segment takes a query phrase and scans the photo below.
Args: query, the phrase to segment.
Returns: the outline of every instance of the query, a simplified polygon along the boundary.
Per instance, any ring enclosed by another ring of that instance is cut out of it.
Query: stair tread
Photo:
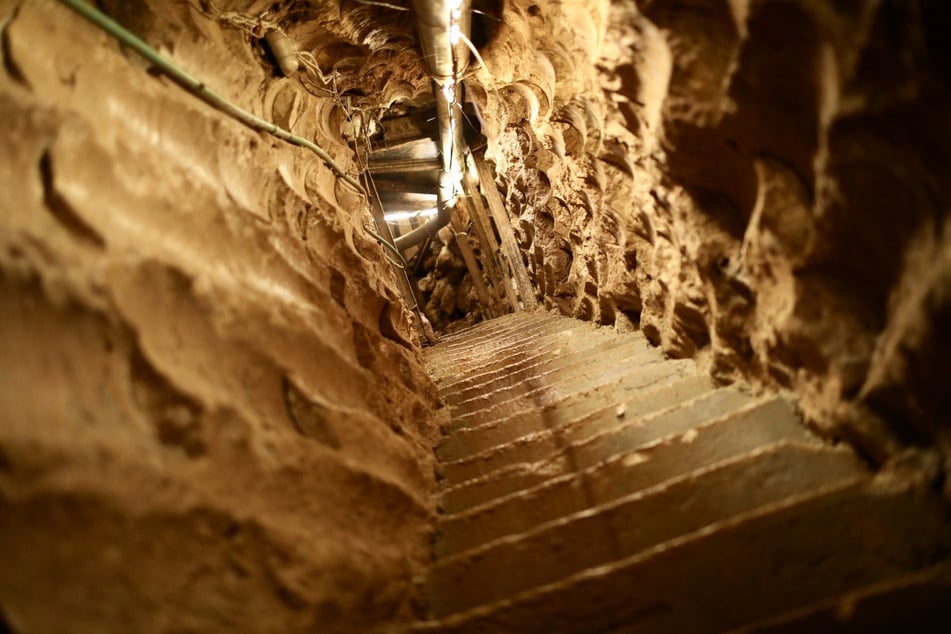
[[[689,424],[674,428],[662,425],[639,424],[635,421],[631,425],[621,426],[572,445],[570,451],[566,448],[560,448],[540,460],[529,463],[514,463],[489,472],[491,462],[486,467],[486,471],[479,470],[479,462],[473,463],[471,469],[463,469],[457,464],[444,464],[443,468],[453,485],[443,491],[443,505],[446,510],[459,508],[456,501],[449,497],[483,501],[532,486],[567,472],[588,468],[617,455],[635,452],[638,447],[647,446],[673,432],[695,439],[703,425],[698,420],[691,429]],[[798,416],[785,397],[773,397],[754,401],[744,408],[723,415],[713,421],[729,420],[735,418],[748,424],[762,417],[777,425],[782,424],[786,430],[798,425]],[[467,485],[483,491],[474,495],[458,495]],[[459,478],[466,475],[471,476],[467,481]]]
[[[465,373],[445,378],[439,386],[441,394],[449,395],[453,393],[471,391],[483,387],[495,378],[520,367],[527,367],[531,364],[553,358],[557,355],[569,355],[602,344],[607,340],[616,340],[622,336],[607,332],[593,336],[592,326],[585,327],[575,325],[556,332],[540,340],[520,338],[517,344],[504,350],[504,355],[497,354],[477,361],[469,360]]]
[[[446,463],[479,461],[485,472],[516,462],[526,462],[543,458],[546,454],[544,448],[554,443],[556,447],[587,441],[608,434],[621,432],[624,428],[657,423],[671,425],[670,418],[681,424],[697,425],[709,419],[726,415],[751,402],[751,397],[735,389],[728,388],[716,390],[711,389],[678,405],[640,415],[628,415],[626,406],[613,401],[590,414],[568,421],[561,421],[554,417],[540,418],[534,425],[532,421],[522,421],[506,426],[490,426],[461,430],[443,440],[437,447],[437,456]]]
[[[612,411],[617,418],[633,418],[645,412],[663,409],[674,404],[690,400],[695,396],[715,388],[707,375],[689,373],[684,375],[675,375],[645,387],[638,380],[630,384],[623,380],[594,388],[587,392],[588,397],[603,405],[601,409]],[[524,416],[546,415],[558,421],[572,422],[597,414],[600,410],[591,411],[593,407],[587,407],[574,401],[565,401],[553,406],[540,406],[524,412]],[[467,428],[475,430],[479,427],[520,423],[523,419],[516,414],[509,417],[487,422],[480,426]],[[457,433],[460,429],[451,433]]]
[[[503,535],[527,530],[533,525],[587,508],[589,504],[583,480],[596,483],[605,500],[626,495],[726,459],[785,439],[808,443],[811,437],[796,420],[787,418],[778,419],[727,416],[711,420],[687,432],[669,435],[625,453],[617,454],[582,471],[565,473],[547,479],[529,488],[515,491],[470,507],[454,506],[450,500],[444,499],[443,504],[449,506],[440,523],[441,530],[437,545],[437,553],[466,548]]]
[[[639,386],[645,387],[663,379],[678,376],[685,376],[693,372],[695,367],[692,361],[663,361],[657,360],[632,369],[619,364],[613,368],[603,372],[596,372],[592,367],[572,376],[570,385],[563,380],[551,385],[541,385],[501,402],[496,402],[482,409],[460,413],[453,412],[453,419],[447,427],[447,431],[453,432],[466,427],[474,427],[540,407],[553,408],[556,404],[563,405],[573,399],[585,404],[587,399],[582,400],[584,395],[594,391],[599,387],[622,382],[627,377],[636,384],[640,377],[646,381]]]
[[[948,532],[941,503],[930,496],[910,495],[907,488],[886,480],[838,483],[772,504],[683,536],[627,558],[585,570],[564,579],[507,598],[420,624],[418,631],[467,632],[538,631],[607,631],[625,625],[628,632],[705,631],[726,629],[841,592],[914,571],[924,562],[938,560],[948,549]],[[816,566],[822,564],[822,574],[816,574]],[[619,592],[617,588],[631,588],[631,592]],[[738,592],[745,600],[737,603]]]
[[[462,417],[472,412],[485,410],[490,406],[523,395],[540,388],[555,389],[582,376],[601,373],[603,367],[612,367],[618,372],[628,369],[632,371],[651,363],[660,361],[664,358],[658,351],[635,339],[627,340],[612,340],[605,341],[594,347],[579,354],[567,355],[547,362],[529,377],[521,381],[511,384],[496,385],[480,394],[450,405],[450,409],[455,415]]]
[[[528,532],[504,537],[440,560],[430,570],[431,604],[438,614],[446,614],[488,603],[614,560],[627,557],[656,545],[718,523],[733,516],[818,487],[827,482],[865,478],[867,474],[850,452],[783,442],[716,464],[619,499],[541,525]],[[584,544],[583,548],[565,548],[570,544]],[[747,481],[759,482],[757,487],[749,487]],[[597,500],[598,492],[588,494]]]
[[[452,347],[469,342],[484,336],[496,334],[504,332],[508,329],[522,325],[543,322],[558,321],[566,318],[556,314],[543,311],[536,311],[530,312],[520,311],[511,313],[489,320],[485,320],[467,328],[441,337],[438,345],[442,347]]]
[[[571,420],[591,413],[592,406],[586,404],[587,399],[592,399],[599,403],[615,402],[615,407],[623,403],[626,409],[629,402],[636,402],[659,389],[679,385],[682,393],[702,385],[708,390],[713,386],[709,378],[691,372],[672,374],[664,379],[646,386],[636,373],[630,373],[631,380],[627,380],[623,377],[614,382],[594,386],[574,394],[558,402],[540,405],[496,419],[484,421],[480,424],[466,426],[449,422],[444,426],[449,435],[467,429],[474,429],[485,426],[500,425],[517,422],[520,416],[544,415],[557,417],[562,420]],[[636,410],[633,404],[631,412],[635,416]]]
[[[457,360],[485,359],[492,355],[502,354],[527,340],[541,340],[566,330],[572,330],[589,333],[594,336],[615,331],[600,328],[594,324],[564,317],[556,317],[547,319],[515,324],[511,328],[504,331],[495,330],[487,331],[483,335],[471,337],[456,344],[442,342],[428,348],[425,353],[428,359],[435,363]]]

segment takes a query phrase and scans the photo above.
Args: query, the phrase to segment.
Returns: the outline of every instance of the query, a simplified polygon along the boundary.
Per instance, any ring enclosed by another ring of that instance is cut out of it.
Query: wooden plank
[[[451,216],[451,222],[454,232],[454,236],[472,280],[477,294],[486,314],[485,316],[491,318],[496,316],[493,302],[484,281],[473,251],[468,242],[466,229],[458,215],[454,213]]]
[[[483,153],[472,153],[479,175],[482,192],[486,199],[502,240],[502,252],[505,257],[512,272],[521,298],[523,310],[532,311],[536,309],[538,305],[534,290],[523,262],[518,244],[507,213],[491,172]]]
[[[505,312],[515,312],[519,310],[518,298],[511,283],[511,277],[508,273],[501,255],[500,246],[489,221],[488,211],[477,183],[468,177],[465,179],[467,208],[482,249],[489,279],[500,300],[509,309]]]

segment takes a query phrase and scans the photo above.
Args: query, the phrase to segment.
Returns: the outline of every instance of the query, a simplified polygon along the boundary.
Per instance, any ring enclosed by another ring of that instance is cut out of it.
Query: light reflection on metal
[[[384,219],[388,222],[397,222],[414,218],[425,217],[431,217],[437,214],[438,210],[437,208],[431,208],[429,209],[414,211],[389,212],[384,214]]]
[[[413,5],[417,18],[417,25],[423,57],[434,82],[434,94],[436,102],[441,170],[437,194],[439,202],[438,213],[422,226],[398,238],[395,243],[401,250],[416,245],[435,233],[449,222],[453,207],[463,192],[463,177],[466,161],[466,145],[463,137],[461,79],[470,60],[470,52],[467,44],[471,23],[471,0],[414,0]]]

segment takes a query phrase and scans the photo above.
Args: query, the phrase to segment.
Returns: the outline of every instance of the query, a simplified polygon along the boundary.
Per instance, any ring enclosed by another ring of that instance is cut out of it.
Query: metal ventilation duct
[[[469,0],[414,0],[413,5],[417,18],[417,27],[424,59],[433,80],[437,112],[441,166],[438,188],[438,213],[422,226],[396,239],[396,246],[402,250],[416,245],[435,233],[449,222],[456,199],[462,192],[462,181],[465,170],[465,142],[463,136],[461,78],[468,64],[470,54],[468,40],[471,28],[471,4]]]

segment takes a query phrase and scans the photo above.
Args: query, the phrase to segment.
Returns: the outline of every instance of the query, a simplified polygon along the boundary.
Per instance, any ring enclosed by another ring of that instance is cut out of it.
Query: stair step
[[[588,336],[595,332],[596,325],[579,323],[574,320],[559,320],[535,324],[506,339],[489,338],[484,342],[452,350],[442,349],[440,343],[427,349],[426,356],[430,371],[438,381],[455,381],[467,376],[480,373],[484,368],[494,364],[504,363],[507,358],[512,358],[540,349],[547,341],[563,332],[571,331]]]
[[[618,360],[605,369],[602,365],[583,367],[569,376],[562,375],[552,384],[538,386],[502,402],[496,402],[483,409],[459,414],[453,412],[453,419],[446,426],[447,433],[496,421],[539,408],[551,409],[568,407],[572,401],[585,410],[590,411],[595,408],[586,397],[599,388],[620,384],[637,385],[644,388],[662,381],[695,373],[695,365],[691,360],[663,361],[658,360],[632,368],[622,360]]]
[[[583,377],[597,376],[609,368],[619,371],[625,369],[635,369],[646,364],[662,360],[662,355],[644,342],[634,338],[615,339],[611,338],[581,353],[554,358],[513,384],[495,386],[491,389],[449,405],[454,416],[462,417],[468,414],[486,410],[490,407],[543,389],[554,389],[559,386],[572,383]]]
[[[569,448],[569,444],[572,440],[570,430],[566,430],[566,437],[551,431],[560,427],[558,420],[550,421],[549,418],[554,418],[555,409],[543,408],[523,415],[524,420],[517,426],[508,425],[490,428],[483,431],[489,442],[495,442],[494,446],[467,457],[442,463],[443,471],[447,479],[453,482],[463,482],[495,472],[511,464],[513,460],[519,462],[526,462],[532,459],[532,455],[546,456],[557,451],[568,451],[568,458],[574,463],[574,450]],[[658,364],[656,368],[648,368],[637,374],[624,377],[626,381],[637,380],[642,381],[642,386],[648,386],[666,377],[673,366]],[[523,444],[514,446],[511,450],[502,445],[506,436],[513,436],[523,431],[523,428],[534,429]],[[519,455],[519,448],[532,447],[532,451],[526,451],[525,456]],[[609,417],[608,422],[601,425],[602,429],[606,427],[612,422]],[[674,419],[686,419],[688,415],[684,414]],[[730,400],[725,395],[719,400]]]
[[[434,364],[441,366],[448,364],[476,364],[506,356],[512,351],[522,349],[526,343],[536,343],[544,341],[556,334],[571,329],[596,335],[601,332],[614,334],[612,330],[602,329],[591,323],[563,317],[556,317],[521,325],[514,325],[510,332],[503,333],[493,332],[455,346],[448,346],[442,343],[427,349],[427,360]]]
[[[530,417],[543,417],[558,424],[573,424],[589,417],[603,414],[612,415],[620,420],[631,419],[649,412],[667,408],[673,405],[691,400],[695,397],[714,388],[708,376],[690,373],[682,374],[676,373],[645,386],[643,376],[633,375],[592,389],[573,398],[560,401],[553,405],[541,406],[468,429],[475,430],[494,426],[513,425],[518,432],[514,433],[514,437],[524,436],[537,427]]]
[[[609,631],[624,626],[626,632],[670,632],[721,631],[857,588],[915,571],[945,556],[949,547],[946,513],[941,501],[888,479],[840,482],[748,512],[658,545],[630,557],[579,572],[574,576],[419,626],[415,631],[466,632],[546,631],[574,632]],[[439,604],[439,614],[447,615],[453,603]],[[472,603],[462,597],[460,604]],[[473,579],[470,588],[480,585]]]
[[[733,632],[755,632],[763,634],[789,634],[805,632],[828,632],[864,634],[868,632],[913,632],[920,634],[951,632],[951,612],[948,607],[951,596],[951,564],[946,563],[920,572],[905,575],[867,586],[834,598],[820,601],[796,610],[753,624],[746,625]]]
[[[548,416],[560,421],[573,421],[589,417],[604,415],[612,416],[617,420],[631,420],[637,417],[640,412],[663,409],[678,403],[683,403],[704,392],[714,388],[709,376],[697,374],[695,365],[690,361],[666,361],[662,363],[673,366],[680,365],[682,370],[665,376],[658,380],[645,385],[643,379],[632,376],[630,381],[623,378],[618,381],[595,387],[588,392],[585,399],[575,399],[562,401],[556,410],[552,411]],[[658,390],[674,386],[681,400],[672,400],[677,394],[663,394]],[[595,403],[594,407],[585,400],[591,398]]]
[[[631,368],[607,371],[593,377],[605,379],[593,385],[577,380],[571,383],[568,390],[549,392],[544,397],[539,395],[534,403],[499,418],[488,420],[480,424],[452,430],[437,446],[436,451],[442,460],[452,461],[527,435],[557,428],[573,422],[580,421],[598,411],[609,409],[616,415],[618,403],[631,394],[641,394],[676,380],[684,375],[679,372],[671,372],[679,368],[675,365],[653,362]],[[523,388],[534,389],[528,382]]]
[[[810,437],[803,427],[791,406],[782,398],[771,398],[751,405],[741,411],[710,421],[685,432],[651,440],[635,448],[619,449],[620,443],[610,443],[598,438],[604,452],[599,455],[590,449],[587,462],[581,469],[594,468],[593,477],[603,481],[603,488],[608,489],[614,481],[622,495],[675,476],[785,438],[804,440]],[[575,477],[575,464],[560,451],[539,462],[516,464],[471,481],[455,485],[442,492],[441,505],[446,514],[460,513],[503,497],[512,502],[519,492],[534,489],[544,491],[546,482],[555,478],[563,479]]]
[[[653,546],[787,497],[808,491],[827,483],[868,476],[850,453],[821,447],[785,443],[767,447],[580,513],[541,526],[528,533],[508,536],[437,562],[431,570],[429,580],[430,608],[437,617],[493,602],[569,576],[580,571],[633,555]]]
[[[468,328],[449,334],[440,337],[439,347],[451,349],[471,344],[471,342],[494,337],[508,332],[514,328],[518,328],[535,323],[550,321],[555,321],[562,318],[558,315],[543,311],[530,312],[520,311],[507,314],[494,319],[483,321]]]
[[[498,373],[500,369],[515,364],[528,364],[532,358],[541,354],[549,356],[565,344],[577,342],[575,346],[589,348],[618,336],[612,331],[603,329],[597,330],[593,324],[571,321],[548,326],[546,331],[538,333],[527,332],[510,342],[494,347],[489,344],[470,351],[464,351],[431,364],[433,373],[443,393],[450,394],[460,387],[471,384],[488,382],[492,373]]]
[[[471,426],[467,429],[476,429],[480,427],[494,425],[516,424],[524,420],[523,416],[543,416],[562,421],[570,421],[591,414],[593,407],[606,403],[616,404],[613,410],[617,411],[618,404],[629,400],[634,401],[663,387],[693,380],[695,385],[701,385],[708,390],[713,385],[708,377],[702,377],[691,372],[676,372],[645,387],[642,375],[631,374],[603,385],[595,386],[583,392],[578,392],[569,398],[565,398],[553,404],[543,405],[494,420],[486,421],[476,426]],[[459,424],[450,421],[444,427],[449,434],[463,430]],[[588,404],[588,399],[594,400],[595,405]],[[684,390],[692,389],[689,384]]]
[[[577,329],[569,329],[556,334],[545,346],[529,345],[523,354],[501,360],[495,360],[479,369],[470,371],[468,376],[454,381],[445,381],[440,386],[440,393],[446,403],[452,405],[471,399],[489,391],[490,386],[496,389],[520,383],[526,379],[565,364],[575,355],[584,354],[592,354],[592,350],[599,351],[608,347],[612,342],[615,346],[632,338],[614,336],[595,337],[579,335]],[[644,349],[649,347],[645,339],[643,343]]]
[[[557,416],[558,412],[550,412],[548,416],[527,416],[503,425],[489,425],[460,431],[446,438],[437,449],[437,455],[445,462],[472,463],[478,475],[489,473],[511,464],[540,460],[554,452],[567,447],[613,431],[620,435],[627,427],[650,425],[653,429],[655,420],[662,426],[673,424],[693,426],[710,419],[722,416],[750,402],[749,395],[734,389],[707,390],[707,392],[678,406],[640,417],[628,416],[618,417],[616,401],[586,416],[565,422]]]
[[[436,552],[440,555],[507,534],[527,530],[531,527],[559,516],[577,512],[589,506],[588,491],[582,485],[585,480],[610,481],[617,482],[613,492],[619,497],[636,491],[642,479],[627,476],[626,470],[641,463],[642,456],[632,452],[649,443],[643,443],[631,447],[624,460],[619,462],[619,468],[612,469],[608,478],[596,475],[597,469],[616,466],[610,462],[603,462],[585,469],[560,476],[520,494],[512,494],[465,511],[461,514],[445,516],[440,523],[440,537],[436,545]],[[785,425],[776,425],[772,419],[761,424],[769,425],[766,444],[785,438],[805,441],[807,437],[794,419],[787,419]],[[719,392],[712,392],[697,400],[692,409],[704,413],[699,417],[700,421],[721,420],[723,412],[711,410],[707,401],[723,398]],[[651,425],[651,419],[660,422],[671,412],[661,412],[645,421],[644,425]],[[679,439],[683,437],[675,428],[658,435]],[[545,458],[527,451],[524,462]],[[543,446],[531,445],[531,449],[545,450]],[[730,409],[736,408],[736,403],[729,403]],[[742,447],[743,451],[755,447]],[[603,502],[610,498],[597,500]]]
[[[596,435],[581,439],[572,446],[573,459],[578,468],[587,468],[615,455],[629,452],[634,447],[649,443],[669,434],[685,432],[684,442],[690,443],[699,433],[690,429],[698,424],[705,411],[704,406],[697,409],[687,408],[667,411],[650,420],[634,421],[630,424],[619,425]],[[787,427],[799,423],[800,417],[789,397],[774,395],[757,400],[749,400],[745,407],[724,413],[721,418],[733,418],[750,423],[761,419],[777,425],[781,420]],[[713,400],[727,408],[739,404],[740,392],[721,390]]]

